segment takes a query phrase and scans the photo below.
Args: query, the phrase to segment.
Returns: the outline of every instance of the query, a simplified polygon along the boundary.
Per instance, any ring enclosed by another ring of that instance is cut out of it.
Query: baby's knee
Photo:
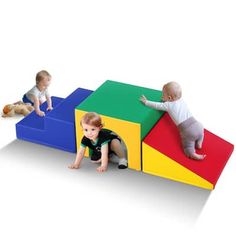
[[[121,148],[121,143],[119,139],[113,139],[110,144],[112,150],[114,151],[118,148]]]
[[[118,145],[119,146],[120,145],[120,141],[117,139],[112,139],[111,142],[112,147],[113,146],[117,146]]]

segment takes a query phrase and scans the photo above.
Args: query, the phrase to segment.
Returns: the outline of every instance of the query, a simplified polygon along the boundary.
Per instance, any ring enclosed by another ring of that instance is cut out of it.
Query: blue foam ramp
[[[41,110],[45,112],[46,115],[43,117],[38,116],[34,111],[16,124],[16,134],[17,138],[35,143],[41,144],[55,148],[75,153],[76,151],[76,142],[75,127],[74,108],[78,105],[88,97],[93,91],[81,88],[78,88],[65,99],[57,97],[52,97],[52,101],[54,109],[51,111],[46,111],[47,106],[46,102],[41,105]]]

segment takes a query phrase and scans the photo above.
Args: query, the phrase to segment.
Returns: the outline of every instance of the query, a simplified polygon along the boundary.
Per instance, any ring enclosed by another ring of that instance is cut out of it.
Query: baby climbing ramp
[[[151,109],[141,104],[138,98],[144,93],[150,100],[161,101],[162,93],[161,91],[129,84],[108,80],[94,91],[82,88],[78,88],[66,98],[52,97],[54,109],[46,113],[45,117],[39,117],[33,112],[16,124],[16,132],[17,138],[31,142],[37,143],[75,153],[79,145],[83,134],[80,125],[80,120],[83,115],[90,111],[96,112],[101,116],[106,128],[118,134],[124,142],[127,148],[128,166],[131,169],[181,182],[210,190],[214,188],[224,168],[234,149],[234,145],[212,133],[206,129],[204,131],[204,140],[202,150],[206,155],[205,159],[201,161],[197,161],[187,158],[183,153],[177,128],[167,113]],[[42,104],[41,110],[46,110],[46,104]]]

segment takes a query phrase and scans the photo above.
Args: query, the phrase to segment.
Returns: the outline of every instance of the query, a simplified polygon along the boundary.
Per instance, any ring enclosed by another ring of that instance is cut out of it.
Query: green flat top
[[[123,83],[107,80],[95,91],[85,100],[79,105],[75,108],[80,110],[97,112],[99,114],[107,116],[140,124],[141,126],[141,139],[143,139],[153,126],[160,118],[162,116],[163,112],[151,109],[143,105],[139,100],[140,96],[144,95],[150,100],[157,101],[161,101],[162,92],[158,90],[151,89]]]

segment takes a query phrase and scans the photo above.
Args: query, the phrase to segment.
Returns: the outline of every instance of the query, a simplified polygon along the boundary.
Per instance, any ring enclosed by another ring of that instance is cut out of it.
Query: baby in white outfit
[[[48,91],[48,86],[50,85],[51,81],[51,76],[47,71],[43,70],[36,74],[36,85],[25,94],[24,95],[22,99],[24,103],[29,103],[33,105],[35,110],[36,114],[40,116],[45,116],[45,114],[44,112],[40,110],[40,106],[46,99],[48,105],[47,110],[53,110],[51,97]]]
[[[202,125],[196,120],[194,118],[190,112],[186,104],[182,98],[182,92],[181,88],[179,84],[175,82],[169,82],[163,86],[162,92],[163,96],[162,98],[163,102],[157,102],[149,101],[143,94],[140,98],[140,101],[147,106],[158,110],[162,110],[168,112],[174,123],[175,123],[179,130],[182,142],[183,149],[185,154],[189,157],[196,160],[200,160],[204,159],[205,155],[196,153],[195,148],[201,149],[204,137],[204,129]]]

